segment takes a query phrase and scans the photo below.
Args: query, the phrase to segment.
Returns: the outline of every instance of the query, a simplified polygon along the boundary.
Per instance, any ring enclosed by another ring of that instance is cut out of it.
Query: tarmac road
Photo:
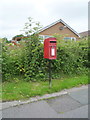
[[[54,98],[47,99],[34,102],[21,105],[15,106],[14,106],[7,108],[4,107],[3,111],[2,109],[2,118],[88,118],[88,86],[82,86],[84,87],[74,88],[69,90],[65,90],[67,91],[67,94],[65,94],[58,96]],[[13,103],[12,101],[11,105]]]

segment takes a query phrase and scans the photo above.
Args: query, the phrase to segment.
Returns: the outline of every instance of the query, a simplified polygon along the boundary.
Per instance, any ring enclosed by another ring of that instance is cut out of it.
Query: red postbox
[[[56,59],[57,55],[56,46],[56,38],[48,38],[44,40],[44,58],[49,59]]]

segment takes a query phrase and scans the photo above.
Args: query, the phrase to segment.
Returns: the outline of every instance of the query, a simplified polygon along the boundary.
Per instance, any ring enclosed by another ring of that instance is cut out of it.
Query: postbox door
[[[55,57],[56,55],[56,47],[55,46],[51,46],[50,49],[50,57]]]
[[[55,56],[55,47],[51,47],[51,56]]]

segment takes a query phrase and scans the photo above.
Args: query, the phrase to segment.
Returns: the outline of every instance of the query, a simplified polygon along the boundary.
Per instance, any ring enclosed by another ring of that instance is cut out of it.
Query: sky
[[[88,30],[88,0],[0,0],[0,38],[5,37],[7,37],[10,41],[14,35],[22,34],[22,31],[21,31],[24,27],[25,23],[28,22],[28,17],[34,18],[32,19],[35,21],[39,21],[43,27],[44,27],[60,19],[61,19],[65,22],[72,28],[79,33]]]

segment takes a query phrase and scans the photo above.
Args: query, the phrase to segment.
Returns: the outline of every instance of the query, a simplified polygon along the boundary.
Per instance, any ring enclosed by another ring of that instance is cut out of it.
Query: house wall
[[[54,25],[43,31],[38,34],[41,35],[47,35],[51,36],[56,33],[62,35],[66,36],[67,37],[76,37],[74,38],[79,39],[79,37],[68,28],[67,27],[62,30],[59,29],[60,26],[65,26],[61,23],[58,23]]]

